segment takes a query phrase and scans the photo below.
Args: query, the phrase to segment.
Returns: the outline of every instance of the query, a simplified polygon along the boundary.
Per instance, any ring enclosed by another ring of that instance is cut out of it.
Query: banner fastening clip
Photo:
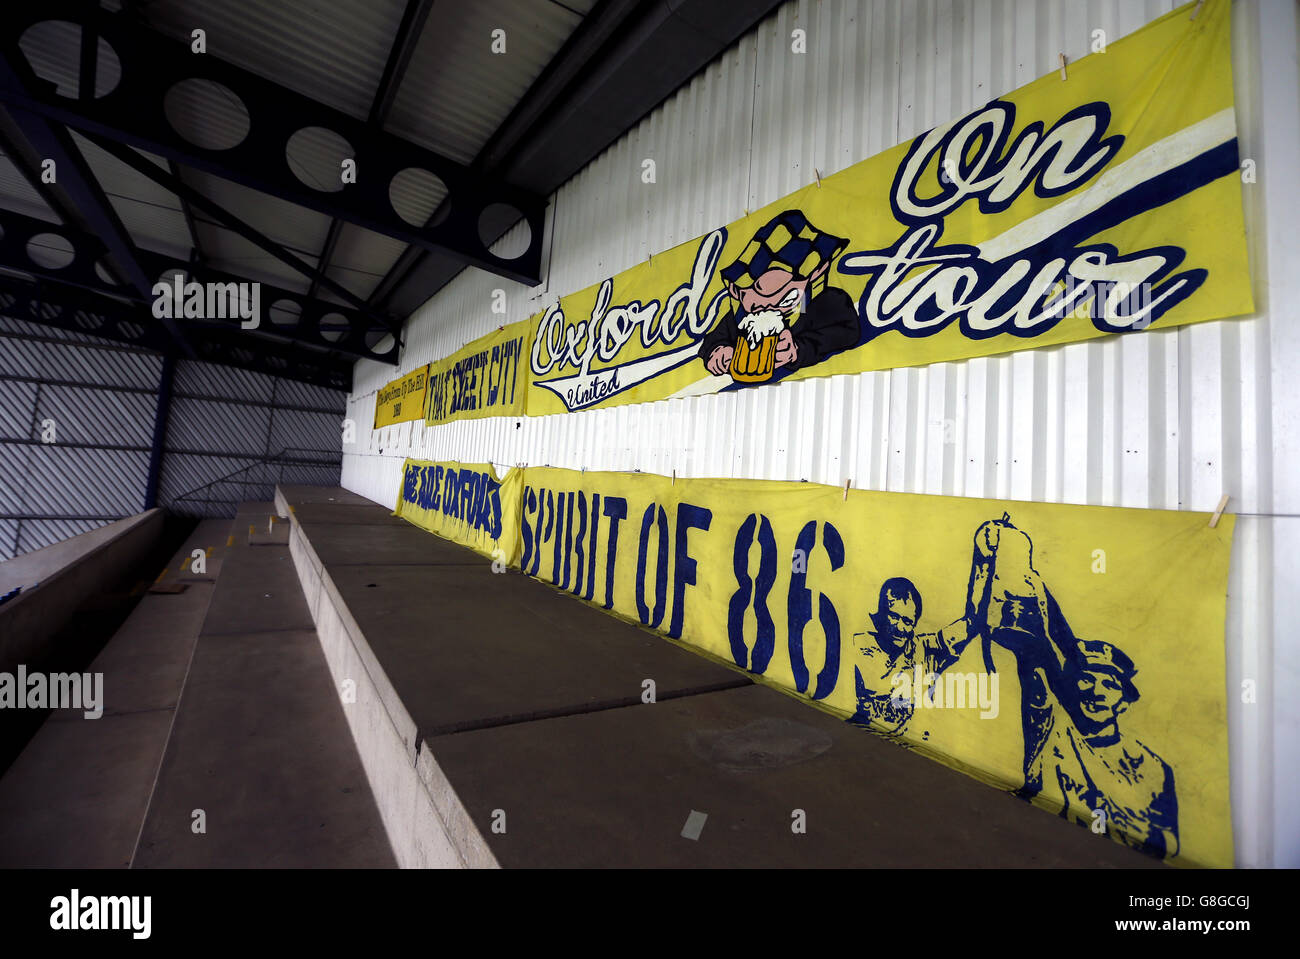
[[[1219,501],[1218,505],[1208,524],[1209,528],[1216,528],[1229,500],[1229,494],[1224,493]]]

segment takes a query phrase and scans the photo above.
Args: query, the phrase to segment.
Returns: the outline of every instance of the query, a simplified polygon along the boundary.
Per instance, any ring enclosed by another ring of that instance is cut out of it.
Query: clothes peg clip
[[[847,495],[849,491],[851,484],[851,479],[846,479],[844,487],[843,496],[843,500],[847,502]]]
[[[1189,20],[1190,21],[1194,21],[1199,14],[1202,6],[1203,6],[1204,0],[1198,0],[1198,1]]]
[[[1066,61],[1067,62],[1065,54],[1062,51],[1059,55],[1060,69],[1061,78],[1064,82],[1067,78]]]
[[[676,477],[676,472],[675,470],[676,469],[672,470],[672,485],[675,485]]]
[[[819,171],[817,168],[813,168],[816,176],[818,189],[822,186],[821,182],[821,176]]]
[[[1229,494],[1224,493],[1221,498],[1215,511],[1208,524],[1209,528],[1216,528],[1229,500]]]

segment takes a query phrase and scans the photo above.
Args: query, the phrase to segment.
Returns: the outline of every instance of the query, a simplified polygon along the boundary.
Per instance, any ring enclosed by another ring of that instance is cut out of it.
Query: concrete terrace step
[[[285,545],[248,546],[248,524],[266,528],[273,504],[242,504],[235,521],[203,521],[159,577],[158,584],[185,584],[185,591],[170,595],[148,594],[90,669],[104,671],[104,718],[53,715],[0,782],[0,866],[179,867],[392,866],[394,860],[347,727]],[[195,809],[204,810],[206,832],[193,831]],[[192,553],[202,549],[206,569],[193,569]]]
[[[213,590],[212,578],[220,568],[230,525],[228,520],[207,520],[200,522],[157,579],[158,584],[186,583],[186,591],[168,596],[146,592],[121,628],[87,669],[103,674],[104,715],[89,721],[79,711],[53,713],[0,780],[0,866],[123,868],[130,863],[195,645]],[[208,571],[201,575],[187,571],[193,549],[205,550]]]
[[[293,525],[289,547],[335,683],[353,683],[357,701],[343,705],[399,863],[404,866],[1069,866],[1160,867],[1158,863],[807,705],[517,573],[495,574],[482,556],[396,520],[382,506],[357,504],[342,490],[281,486],[275,503]],[[641,703],[644,678],[657,684],[657,703]],[[695,813],[706,817],[695,839],[682,834]],[[796,808],[808,816],[807,834],[790,829]]]

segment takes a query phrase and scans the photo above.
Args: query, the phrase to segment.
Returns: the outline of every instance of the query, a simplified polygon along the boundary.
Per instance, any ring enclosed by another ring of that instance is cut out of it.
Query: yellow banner
[[[452,356],[433,364],[428,400],[425,412],[426,423],[431,424],[482,417],[523,415],[528,377],[526,356],[532,328],[532,321],[523,321],[500,329],[471,343]]]
[[[522,478],[520,564],[523,571],[771,683],[811,703],[1110,837],[1177,863],[1231,867],[1233,848],[1229,803],[1224,628],[1227,571],[1234,523],[1227,515],[1212,529],[1206,514],[851,491],[810,484],[738,480],[671,480],[648,474],[593,473],[529,467]]]
[[[427,364],[391,382],[377,391],[375,407],[374,427],[378,428],[402,422],[422,419],[429,377],[429,366]]]
[[[528,414],[537,415],[719,392],[790,379],[919,365],[1240,315],[1253,311],[1244,231],[1229,46],[1230,0],[1209,0],[1193,21],[1189,4],[1068,67],[1068,81],[1056,71],[963,117],[815,183],[748,216],[556,303],[538,316],[529,347]]]
[[[471,548],[502,564],[502,569],[518,562],[520,500],[523,478],[521,469],[511,470],[505,480],[500,479],[491,465],[406,459],[402,487],[395,514],[421,528]]]

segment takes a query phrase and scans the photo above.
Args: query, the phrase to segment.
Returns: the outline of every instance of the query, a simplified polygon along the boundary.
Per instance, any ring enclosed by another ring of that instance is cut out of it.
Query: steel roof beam
[[[29,283],[0,275],[0,313],[24,321],[107,339],[167,355],[172,349],[172,340],[140,304],[119,302],[76,287],[53,288],[44,282]],[[197,359],[348,392],[351,387],[353,358],[315,351],[298,344],[253,337],[240,329],[206,328],[196,346]]]
[[[121,15],[72,0],[44,0],[39,4],[9,3],[0,5],[0,33],[4,58],[25,75],[23,89],[4,92],[7,101],[63,124],[118,141],[423,248],[443,252],[458,260],[531,285],[539,281],[545,199],[407,141],[210,55],[193,55],[189,46]],[[17,43],[26,28],[46,20],[67,20],[92,30],[115,51],[122,73],[114,89],[97,99],[82,101],[60,96],[53,85],[35,78]],[[163,105],[169,90],[183,80],[204,79],[224,86],[242,102],[249,117],[249,131],[239,143],[224,149],[206,149],[185,139],[169,122]],[[285,150],[291,135],[306,127],[322,127],[340,135],[351,145],[358,179],[333,192],[314,189],[301,182],[290,167]],[[442,180],[453,202],[446,218],[435,225],[412,226],[397,213],[390,199],[390,185],[398,173],[411,168],[428,171]],[[511,260],[492,253],[479,234],[479,216],[496,202],[513,206],[529,221],[533,234],[528,250]]]
[[[68,132],[38,115],[19,109],[10,109],[10,116],[36,156],[55,163],[56,183],[67,196],[79,215],[102,240],[115,265],[123,271],[125,280],[144,297],[148,297],[151,284],[139,263],[138,252],[128,232]],[[5,95],[22,89],[19,75],[0,57],[0,90]],[[194,357],[193,349],[172,319],[164,318],[162,322],[173,342],[186,356]],[[12,160],[22,168],[24,175],[35,186],[41,183],[41,177],[15,155]],[[53,207],[66,220],[66,214],[58,207]],[[49,203],[49,191],[42,191]]]
[[[432,6],[434,0],[408,0],[396,33],[367,118],[368,125],[375,129],[381,129],[389,113]],[[336,217],[332,222],[318,258],[319,268],[323,274],[327,271],[341,232],[342,224]],[[313,280],[309,295],[315,295],[317,282]]]
[[[302,345],[392,364],[397,362],[398,348],[396,344],[381,352],[368,347],[366,341],[374,333],[396,334],[398,326],[395,320],[376,320],[367,313],[209,267],[139,249],[137,258],[152,286],[171,271],[180,271],[191,281],[227,284],[259,283],[257,326],[243,331],[239,317],[211,320],[211,324],[242,332],[255,345],[264,333],[298,342]],[[142,316],[152,323],[152,296],[143,299],[131,288],[114,286],[97,273],[95,266],[108,250],[95,236],[8,211],[0,210],[0,266],[27,273],[55,285],[45,287],[51,300],[58,300],[58,287],[74,287],[107,298],[106,303],[120,305],[124,298],[142,307]],[[44,233],[63,237],[73,248],[73,261],[62,267],[44,267],[32,260],[27,251],[30,240]],[[320,320],[331,314],[339,314],[348,323],[336,340],[327,338],[320,329]],[[293,325],[275,321],[270,307],[285,300],[298,308],[298,320]],[[209,324],[176,317],[183,331],[192,338],[202,337]],[[84,307],[86,300],[78,300],[78,305]]]

